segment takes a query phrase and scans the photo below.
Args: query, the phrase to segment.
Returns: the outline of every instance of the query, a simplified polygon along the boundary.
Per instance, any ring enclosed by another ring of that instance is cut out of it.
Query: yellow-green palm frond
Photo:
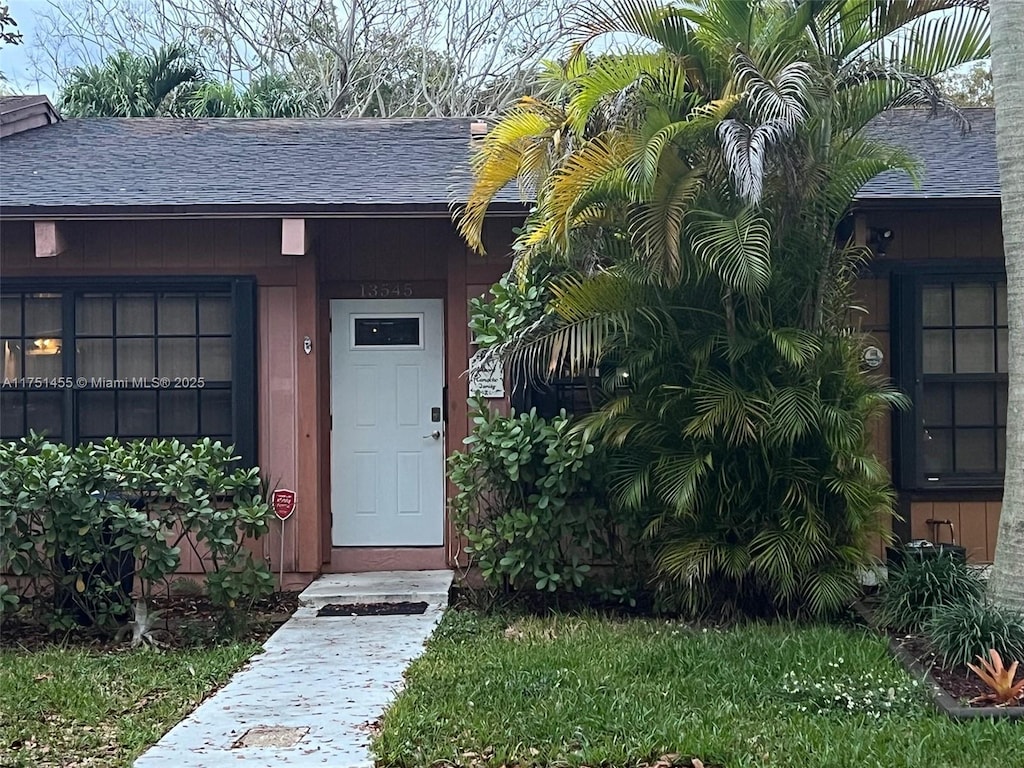
[[[495,196],[512,183],[519,183],[521,195],[528,198],[547,177],[552,159],[560,150],[560,133],[566,117],[558,109],[536,99],[526,98],[513,107],[488,133],[471,159],[474,182],[465,206],[456,215],[460,233],[475,250],[483,252],[482,231],[487,209]]]
[[[552,241],[560,246],[564,245],[579,213],[595,202],[590,193],[600,186],[601,191],[629,195],[629,190],[624,182],[624,167],[631,153],[631,138],[619,132],[607,132],[591,138],[569,155],[561,165],[549,176],[541,202],[541,214],[546,221],[550,221],[549,234]]]
[[[676,284],[684,272],[680,249],[686,216],[704,187],[704,169],[689,168],[676,157],[666,152],[662,159],[662,167],[656,178],[655,187],[648,201],[638,207],[631,219],[631,234],[638,257],[646,266],[651,275],[668,285]]]
[[[589,124],[596,122],[606,129],[614,120],[610,113],[621,113],[626,103],[632,95],[636,96],[636,113],[642,115],[645,91],[651,90],[650,81],[653,75],[666,69],[675,69],[674,63],[662,52],[624,55],[607,55],[598,59],[573,79],[574,92],[566,108],[570,127],[579,137],[584,135]],[[609,113],[598,116],[598,112]]]
[[[701,61],[707,53],[696,37],[701,25],[705,20],[697,4],[689,2],[668,6],[658,0],[618,0],[610,4],[606,3],[588,2],[573,15],[571,26],[579,31],[573,42],[573,56],[578,55],[589,44],[599,37],[626,35],[634,38],[632,42],[642,48],[652,44],[676,56],[692,56]]]
[[[870,52],[920,21],[932,18],[948,18],[963,15],[973,16],[977,12],[985,12],[987,0],[966,1],[962,0],[831,0],[820,5],[811,23],[825,53],[837,66],[869,56]]]

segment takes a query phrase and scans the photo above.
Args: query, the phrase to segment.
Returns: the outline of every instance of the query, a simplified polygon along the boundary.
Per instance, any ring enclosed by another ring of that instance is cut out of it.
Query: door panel
[[[331,300],[332,513],[334,546],[437,546],[444,543],[444,456],[443,423],[432,421],[432,410],[442,413],[443,375],[443,300]]]

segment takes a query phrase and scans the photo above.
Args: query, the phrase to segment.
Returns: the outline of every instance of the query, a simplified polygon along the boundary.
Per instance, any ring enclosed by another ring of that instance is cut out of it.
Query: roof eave
[[[850,207],[858,209],[907,208],[936,207],[985,207],[998,206],[1001,200],[998,194],[948,196],[944,195],[896,195],[876,195],[855,197]]]
[[[49,219],[64,220],[102,220],[232,218],[451,218],[453,207],[464,204],[458,201],[452,204],[445,202],[419,203],[378,203],[312,204],[308,203],[276,204],[135,205],[131,206],[106,205],[84,206],[0,206],[0,219],[8,221]],[[528,204],[509,202],[496,202],[489,207],[488,214],[494,216],[523,216],[528,210]]]

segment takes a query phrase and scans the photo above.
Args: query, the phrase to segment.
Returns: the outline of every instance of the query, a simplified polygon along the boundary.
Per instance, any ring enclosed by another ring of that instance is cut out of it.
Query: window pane
[[[111,336],[113,331],[113,298],[108,295],[85,295],[77,299],[76,306],[76,333],[80,335],[88,335]]]
[[[923,331],[923,373],[949,373],[953,372],[951,335],[950,331]]]
[[[22,336],[21,310],[21,294],[0,295],[0,335],[9,336]]]
[[[31,377],[42,377],[47,378],[62,376],[61,340],[59,338],[53,339],[44,339],[38,338],[33,340],[25,352],[24,365],[25,375]]]
[[[420,344],[420,318],[416,317],[397,318],[355,318],[354,323],[354,346],[414,346]]]
[[[167,436],[192,437],[199,434],[198,423],[198,391],[194,390],[160,391],[160,433]]]
[[[996,410],[997,424],[1003,426],[1007,425],[1008,395],[1008,385],[1005,383],[1000,383],[996,385],[996,395],[997,399],[996,406]]]
[[[0,391],[0,438],[16,438],[24,435],[24,409],[23,404],[24,396],[22,392],[6,391]]]
[[[157,392],[153,391],[140,390],[134,391],[122,390],[117,392],[117,431],[120,436],[131,437],[149,437],[157,434],[156,406]]]
[[[996,434],[997,441],[996,448],[996,454],[997,472],[1000,474],[1004,473],[1005,469],[1006,439],[1006,429],[997,429]]]
[[[958,384],[955,391],[956,406],[956,426],[990,426],[994,424],[995,416],[995,385],[986,383]]]
[[[201,334],[220,334],[229,335],[232,330],[232,310],[230,297],[199,297],[199,314],[200,326],[199,330]]]
[[[952,386],[939,384],[930,384],[923,387],[921,407],[923,424],[931,426],[952,426]]]
[[[201,420],[202,435],[209,436],[232,433],[232,407],[230,390],[212,390],[206,389],[201,392]]]
[[[3,369],[2,373],[4,378],[14,378],[22,376],[22,352],[20,339],[0,339],[0,352],[3,358]]]
[[[957,330],[955,334],[956,354],[956,373],[986,373],[995,371],[995,347],[994,330]]]
[[[30,391],[25,394],[26,427],[30,430],[47,434],[52,439],[59,439],[62,435],[62,392],[50,392]]]
[[[956,469],[961,472],[992,473],[996,472],[995,445],[995,437],[994,430],[988,429],[958,429],[955,436],[956,452]]]
[[[118,335],[154,335],[153,295],[123,295],[118,297],[116,311]]]
[[[922,444],[922,467],[926,473],[947,473],[952,471],[953,467],[952,438],[952,430],[938,429],[925,429]]]
[[[159,323],[158,332],[163,335],[170,334],[195,335],[196,331],[196,301],[194,296],[169,294],[158,296],[158,313]]]
[[[119,338],[117,342],[117,378],[150,378],[156,375],[154,362],[153,338],[129,339]]]
[[[994,302],[993,285],[989,283],[969,283],[955,285],[955,317],[957,326],[974,325],[982,325],[991,326],[994,322]]]
[[[952,325],[950,290],[949,286],[925,286],[922,291],[923,322],[925,326],[944,326],[948,327]]]
[[[200,375],[210,381],[229,381],[231,377],[231,340],[227,338],[201,338],[199,342],[200,348]]]
[[[61,300],[59,296],[43,295],[34,296],[26,295],[24,308],[25,336],[61,337],[62,319]]]
[[[996,331],[997,349],[996,353],[997,357],[997,371],[1004,373],[1008,371],[1008,329],[1000,329]]]
[[[113,345],[110,339],[79,339],[76,344],[77,349],[76,362],[76,372],[77,376],[92,377],[113,378],[114,373],[113,366]]]
[[[998,325],[1008,325],[1007,296],[1007,287],[1006,283],[998,283],[996,286],[996,320]]]
[[[85,391],[78,394],[77,398],[79,435],[83,438],[89,438],[102,437],[115,434],[115,404],[113,391]]]
[[[197,375],[196,368],[196,340],[192,338],[160,338],[158,342],[159,348],[159,376],[172,378],[181,377],[193,377]]]

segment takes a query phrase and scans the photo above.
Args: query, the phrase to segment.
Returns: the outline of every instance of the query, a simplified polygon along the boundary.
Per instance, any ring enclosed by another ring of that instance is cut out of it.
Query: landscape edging
[[[928,670],[909,652],[893,638],[888,638],[888,644],[890,651],[915,678],[921,679],[929,686],[932,702],[938,710],[954,720],[969,720],[983,718],[1018,720],[1024,720],[1024,706],[1006,707],[989,706],[983,707],[971,707],[963,706],[937,683]]]

